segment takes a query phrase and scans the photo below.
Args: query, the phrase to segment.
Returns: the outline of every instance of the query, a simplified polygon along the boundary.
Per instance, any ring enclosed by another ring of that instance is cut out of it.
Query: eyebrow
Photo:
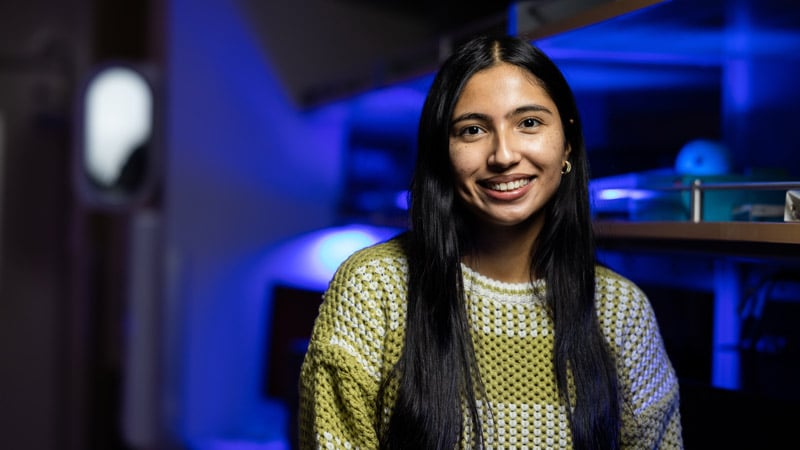
[[[553,113],[550,109],[544,106],[536,104],[531,105],[526,105],[518,107],[505,116],[508,117],[512,117],[523,113],[534,112],[543,112],[552,115]],[[454,118],[451,122],[452,125],[462,121],[471,120],[488,121],[489,117],[485,114],[472,112],[468,112]]]

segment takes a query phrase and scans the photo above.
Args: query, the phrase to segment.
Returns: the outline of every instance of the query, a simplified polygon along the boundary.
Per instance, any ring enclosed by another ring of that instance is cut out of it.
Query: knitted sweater
[[[340,266],[326,290],[300,375],[300,448],[373,449],[378,448],[376,401],[381,382],[400,356],[404,335],[407,269],[407,261],[397,239],[358,251]],[[486,395],[485,401],[478,403],[486,448],[531,449],[568,449],[572,447],[570,430],[563,405],[557,391],[552,358],[554,328],[544,301],[545,285],[542,279],[532,283],[507,283],[490,279],[462,265],[465,293],[475,353]],[[630,281],[606,268],[597,267],[596,300],[602,330],[617,360],[622,417],[622,447],[630,449],[679,449],[683,447],[680,422],[678,381],[665,350],[653,311],[644,293]],[[466,429],[461,443],[473,441]]]

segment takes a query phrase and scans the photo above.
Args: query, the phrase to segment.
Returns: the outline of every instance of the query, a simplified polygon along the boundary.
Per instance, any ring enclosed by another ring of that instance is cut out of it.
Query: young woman
[[[423,449],[485,448],[682,449],[678,383],[647,297],[635,284],[597,263],[589,207],[587,160],[579,115],[570,87],[553,62],[523,39],[479,37],[463,45],[442,65],[428,94],[420,120],[417,162],[410,190],[410,231],[352,255],[338,270],[325,294],[301,374],[300,442],[302,448]]]

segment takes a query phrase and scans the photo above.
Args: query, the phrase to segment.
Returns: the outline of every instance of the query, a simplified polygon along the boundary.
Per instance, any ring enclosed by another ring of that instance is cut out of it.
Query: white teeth
[[[506,183],[501,183],[489,185],[491,189],[503,192],[517,189],[528,184],[531,181],[528,179],[517,180],[512,182]]]

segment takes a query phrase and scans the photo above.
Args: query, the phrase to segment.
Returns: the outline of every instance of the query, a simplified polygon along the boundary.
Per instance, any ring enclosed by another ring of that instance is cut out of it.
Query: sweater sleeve
[[[300,379],[299,444],[301,449],[373,449],[378,447],[376,409],[376,400],[380,384],[385,326],[384,313],[381,308],[383,295],[381,285],[377,281],[377,263],[351,257],[338,270],[325,293],[302,367]]]
[[[300,434],[299,441],[301,449],[370,449],[377,448],[377,438],[374,426],[375,408],[375,391],[362,381],[364,374],[357,371],[356,361],[330,347],[326,348],[317,347],[309,350],[302,371],[300,388],[301,392],[299,423]],[[338,353],[342,363],[332,364],[325,360],[336,359],[324,354],[328,352],[334,354]]]
[[[667,354],[654,312],[645,293],[633,283],[621,277],[606,285],[604,295],[617,300],[609,303],[615,306],[606,308],[601,314],[601,322],[608,333],[613,336],[620,381],[622,423],[621,436],[623,449],[662,449],[675,450],[683,448],[679,400],[679,388],[677,376]]]

